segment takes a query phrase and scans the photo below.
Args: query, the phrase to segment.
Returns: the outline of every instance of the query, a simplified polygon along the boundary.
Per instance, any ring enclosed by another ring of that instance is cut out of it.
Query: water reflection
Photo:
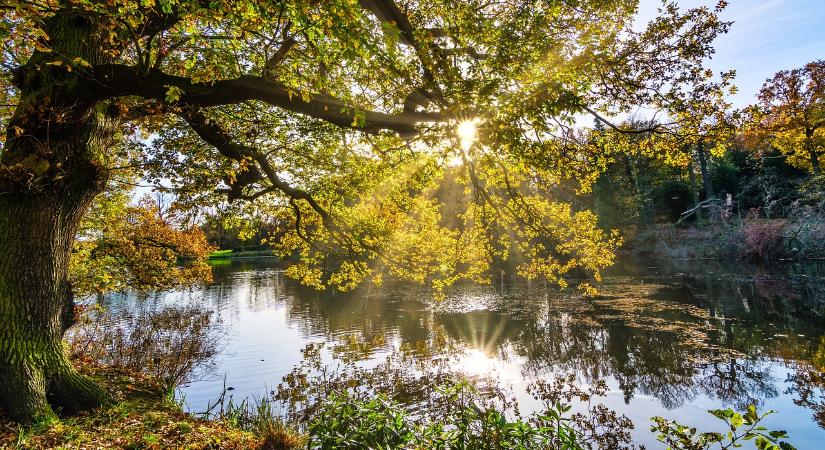
[[[818,442],[825,434],[813,420],[825,425],[825,398],[823,394],[825,359],[825,285],[823,265],[789,265],[780,271],[758,267],[730,266],[714,262],[659,262],[626,260],[611,269],[597,299],[586,299],[548,289],[538,283],[456,287],[443,302],[432,302],[427,292],[405,285],[366,288],[347,294],[320,293],[302,287],[283,277],[273,261],[259,261],[215,266],[215,284],[204,290],[165,295],[160,302],[195,301],[219,311],[227,342],[227,353],[220,357],[212,377],[183,389],[190,407],[196,411],[221,391],[224,373],[238,395],[267,395],[302,359],[301,351],[308,343],[323,342],[357,351],[356,359],[372,358],[379,361],[394,350],[427,345],[454,350],[449,360],[453,368],[477,375],[493,374],[498,381],[512,385],[517,398],[529,380],[548,379],[557,374],[572,374],[584,384],[606,379],[616,399],[609,406],[641,420],[656,414],[675,418],[722,405],[742,408],[751,402],[781,411],[780,419],[796,442]],[[414,369],[420,373],[437,366],[434,352],[418,352]]]

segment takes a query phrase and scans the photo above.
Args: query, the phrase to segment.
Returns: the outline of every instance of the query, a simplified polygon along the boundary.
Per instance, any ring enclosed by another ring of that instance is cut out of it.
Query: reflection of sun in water
[[[454,363],[454,369],[462,373],[471,377],[478,376],[484,377],[489,376],[500,382],[516,382],[521,380],[520,364],[524,361],[513,361],[503,360],[497,357],[489,355],[481,349],[473,349],[466,349],[461,355],[457,357]]]
[[[496,361],[479,349],[470,349],[458,358],[457,369],[469,375],[486,375],[490,374],[496,370]]]

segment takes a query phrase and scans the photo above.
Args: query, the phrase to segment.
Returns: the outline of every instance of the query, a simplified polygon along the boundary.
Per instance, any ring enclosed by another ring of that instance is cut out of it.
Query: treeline
[[[684,167],[670,165],[656,158],[626,155],[608,167],[593,187],[592,206],[599,216],[602,225],[606,227],[629,228],[653,224],[705,224],[722,220],[765,219],[792,218],[795,214],[807,211],[803,206],[822,207],[822,178],[813,176],[807,171],[789,164],[787,156],[775,150],[762,155],[736,145],[719,156],[708,155],[707,173],[704,178],[694,163]]]
[[[825,61],[817,61],[798,69],[779,72],[761,88],[758,103],[707,122],[700,132],[685,132],[685,138],[678,137],[672,154],[651,154],[643,150],[645,137],[637,137],[640,151],[615,156],[593,187],[589,206],[598,214],[602,227],[626,230],[632,248],[675,256],[696,257],[715,257],[722,256],[761,259],[792,258],[817,258],[825,256],[825,177],[821,172],[825,154]],[[595,133],[611,132],[597,122]],[[634,124],[637,129],[650,124]]]

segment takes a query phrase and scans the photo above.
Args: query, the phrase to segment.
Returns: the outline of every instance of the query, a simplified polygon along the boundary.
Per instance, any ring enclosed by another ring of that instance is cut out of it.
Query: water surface
[[[817,264],[791,264],[773,268],[694,261],[646,261],[627,258],[619,262],[607,275],[598,298],[587,299],[543,285],[496,280],[487,286],[461,286],[450,291],[447,300],[435,303],[424,289],[407,285],[366,288],[347,294],[318,293],[287,279],[273,259],[237,261],[214,266],[215,283],[203,289],[166,294],[153,301],[165,304],[195,302],[215,311],[223,349],[204,376],[180,388],[188,409],[200,413],[228,386],[234,399],[267,397],[290,371],[302,362],[302,348],[311,343],[354,347],[368,361],[378,361],[393,349],[428,344],[453,348],[448,364],[456,371],[492,378],[518,398],[523,412],[539,406],[525,391],[529,382],[572,373],[582,386],[604,378],[610,389],[603,403],[636,422],[635,440],[658,449],[647,423],[655,414],[707,429],[717,422],[705,411],[722,407],[742,408],[751,403],[780,412],[768,419],[767,426],[787,430],[798,449],[818,449],[825,440],[825,404],[822,370],[825,359],[825,268]]]

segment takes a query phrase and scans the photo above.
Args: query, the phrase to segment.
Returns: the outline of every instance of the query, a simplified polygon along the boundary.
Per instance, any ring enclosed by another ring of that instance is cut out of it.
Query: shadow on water
[[[823,395],[825,354],[825,264],[788,264],[773,268],[707,261],[662,261],[622,259],[607,274],[597,298],[584,298],[535,283],[493,283],[487,286],[457,286],[450,291],[445,301],[433,302],[428,291],[407,284],[366,287],[350,293],[318,293],[284,277],[273,260],[249,260],[214,265],[215,283],[205,289],[164,295],[154,301],[164,303],[197,302],[219,313],[227,350],[217,358],[212,376],[182,388],[190,408],[196,412],[220,393],[225,375],[236,396],[265,396],[301,364],[305,346],[318,342],[338,350],[325,353],[325,366],[334,366],[343,354],[367,367],[376,367],[393,352],[429,349],[411,353],[417,364],[400,357],[401,368],[420,375],[401,379],[414,380],[437,368],[484,376],[509,385],[515,397],[531,408],[523,387],[529,382],[573,373],[580,383],[609,382],[608,406],[636,421],[642,443],[652,443],[652,436],[644,436],[647,418],[656,414],[690,422],[699,411],[724,406],[742,408],[750,403],[779,410],[779,424],[790,431],[801,449],[825,438],[825,399]]]

